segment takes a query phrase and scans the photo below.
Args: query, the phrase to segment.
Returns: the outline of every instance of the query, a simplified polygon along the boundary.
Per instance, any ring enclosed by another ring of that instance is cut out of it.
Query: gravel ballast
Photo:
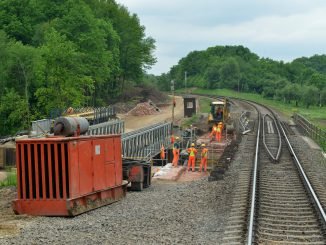
[[[221,234],[223,215],[223,206],[219,205],[219,200],[224,200],[222,182],[208,182],[206,177],[198,181],[181,183],[154,183],[152,187],[141,192],[128,192],[126,198],[121,201],[115,203],[72,218],[48,217],[38,217],[27,223],[18,236],[0,239],[0,244],[42,244],[46,243],[57,244],[170,244],[178,243],[183,244],[216,244],[221,238]]]

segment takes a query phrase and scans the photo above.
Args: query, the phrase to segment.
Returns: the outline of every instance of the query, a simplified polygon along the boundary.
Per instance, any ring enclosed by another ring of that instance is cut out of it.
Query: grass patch
[[[184,128],[186,128],[191,127],[189,126],[195,123],[199,120],[199,116],[200,115],[197,114],[193,115],[193,116],[182,121],[182,125],[180,125]]]
[[[205,94],[219,96],[223,96],[232,97],[250,100],[261,103],[265,105],[269,106],[279,111],[287,116],[291,116],[295,112],[299,113],[305,117],[314,124],[318,126],[323,129],[326,129],[326,107],[322,107],[312,106],[307,109],[306,107],[299,105],[297,108],[294,103],[286,104],[281,101],[264,98],[259,94],[247,93],[239,93],[231,90],[223,89],[208,90],[206,89],[194,89],[190,92],[198,94]],[[182,93],[186,92],[183,90],[178,90],[178,92]]]
[[[7,172],[7,177],[4,181],[0,181],[0,188],[10,186],[16,186],[17,184],[17,176],[16,171],[10,170],[12,171]]]
[[[203,97],[199,98],[200,112],[201,113],[209,113],[210,111],[210,104],[212,100],[208,98],[204,98]]]

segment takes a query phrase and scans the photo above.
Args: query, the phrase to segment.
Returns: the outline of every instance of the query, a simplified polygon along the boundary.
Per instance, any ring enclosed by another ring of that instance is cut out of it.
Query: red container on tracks
[[[19,140],[16,144],[17,170],[17,198],[13,203],[13,209],[16,214],[23,214],[53,216],[73,216],[98,207],[117,201],[126,195],[126,188],[127,182],[122,179],[121,139],[120,135],[109,135],[105,136],[86,136],[65,138],[61,137]]]

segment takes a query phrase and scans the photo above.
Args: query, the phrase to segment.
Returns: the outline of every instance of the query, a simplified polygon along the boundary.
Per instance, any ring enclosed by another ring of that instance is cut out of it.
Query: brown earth
[[[171,121],[172,117],[172,106],[171,104],[168,106],[159,106],[160,110],[161,111],[154,114],[155,115],[150,115],[136,116],[124,114],[118,114],[119,118],[125,121],[125,132],[129,132],[136,129],[152,125],[153,124],[162,122],[167,121]],[[174,110],[175,123],[179,123],[181,119],[182,119],[184,114],[183,105],[183,98],[179,96],[175,96],[176,102],[176,106]],[[172,100],[171,98],[171,102],[172,104]]]
[[[0,188],[0,238],[2,237],[9,236],[13,235],[19,232],[20,228],[27,224],[25,223],[33,218],[31,216],[21,215],[15,215],[12,209],[11,205],[12,201],[16,198],[17,193],[16,191],[16,187],[3,187],[5,188]]]

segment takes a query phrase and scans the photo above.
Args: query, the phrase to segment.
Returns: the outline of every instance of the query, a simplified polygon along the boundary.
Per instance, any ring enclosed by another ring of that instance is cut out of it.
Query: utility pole
[[[185,93],[187,89],[187,71],[185,71],[185,79],[184,77],[185,81]]]
[[[174,117],[174,109],[175,103],[174,88],[174,80],[171,80],[171,84],[172,98],[172,129],[173,131]]]

